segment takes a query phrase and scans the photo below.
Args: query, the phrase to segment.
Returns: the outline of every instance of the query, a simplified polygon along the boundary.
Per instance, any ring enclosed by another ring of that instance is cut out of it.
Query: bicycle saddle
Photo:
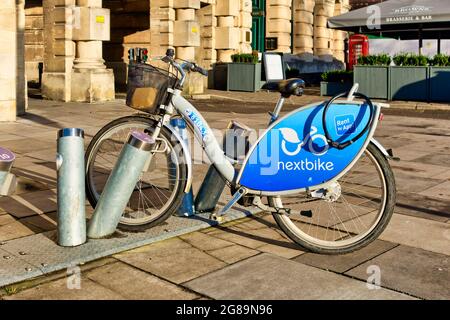
[[[262,87],[263,90],[276,91],[280,92],[284,97],[288,97],[294,95],[300,96],[303,94],[303,90],[305,86],[305,82],[301,79],[297,78],[293,78],[291,79],[266,82]]]

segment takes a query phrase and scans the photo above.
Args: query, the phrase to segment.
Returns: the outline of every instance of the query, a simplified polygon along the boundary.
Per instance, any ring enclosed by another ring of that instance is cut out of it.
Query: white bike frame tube
[[[235,180],[236,172],[231,162],[227,158],[223,150],[220,146],[208,124],[196,108],[183,97],[182,98],[180,90],[174,90],[171,102],[173,106],[184,119],[191,124],[194,129],[194,133],[196,138],[202,146],[204,150],[211,162],[226,180],[233,183]]]

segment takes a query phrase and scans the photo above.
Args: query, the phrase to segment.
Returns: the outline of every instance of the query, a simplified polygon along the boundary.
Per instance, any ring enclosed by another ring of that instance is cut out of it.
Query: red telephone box
[[[357,64],[357,61],[360,56],[367,56],[369,53],[369,40],[367,36],[359,34],[355,34],[349,37],[349,50],[348,69],[353,69],[353,66]]]

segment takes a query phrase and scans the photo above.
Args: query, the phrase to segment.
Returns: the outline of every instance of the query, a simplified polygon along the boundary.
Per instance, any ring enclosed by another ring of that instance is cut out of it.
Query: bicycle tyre
[[[95,208],[99,197],[99,192],[95,190],[96,186],[90,171],[95,165],[96,154],[101,145],[102,141],[110,134],[112,130],[117,130],[122,127],[129,127],[134,125],[151,129],[156,126],[157,120],[145,115],[139,115],[128,116],[117,119],[109,123],[99,130],[90,143],[86,151],[85,159],[86,167],[86,194],[89,202],[93,208]],[[171,199],[170,203],[166,204],[165,209],[160,212],[152,219],[147,222],[137,223],[128,223],[124,221],[124,217],[122,217],[119,226],[120,229],[134,231],[140,231],[160,224],[170,217],[180,206],[184,195],[184,191],[187,181],[187,165],[182,161],[178,161],[177,169],[179,178],[174,195]],[[170,143],[172,150],[180,150],[177,154],[178,159],[183,159],[184,155],[180,143],[173,138],[171,132],[166,127],[161,128],[160,136]],[[123,143],[127,142],[124,139]]]

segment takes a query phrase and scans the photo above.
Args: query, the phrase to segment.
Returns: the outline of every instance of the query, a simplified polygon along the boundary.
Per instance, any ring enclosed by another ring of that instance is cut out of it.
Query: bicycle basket
[[[126,105],[137,110],[149,113],[156,113],[158,106],[168,103],[168,94],[167,89],[175,86],[177,79],[174,75],[167,71],[145,63],[130,63],[128,67],[128,75],[127,88]]]

